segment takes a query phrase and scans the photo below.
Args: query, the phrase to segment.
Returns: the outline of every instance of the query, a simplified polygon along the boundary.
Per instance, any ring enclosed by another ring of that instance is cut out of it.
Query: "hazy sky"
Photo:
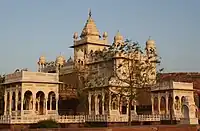
[[[37,67],[37,62],[40,55],[45,55],[48,60],[55,60],[57,56],[61,53],[67,58],[73,55],[73,50],[68,47],[74,43],[72,37],[74,32],[78,32],[80,34],[88,16],[88,9],[92,8],[92,16],[96,23],[101,34],[105,31],[107,31],[109,36],[109,42],[111,43],[118,29],[123,36],[139,42],[144,45],[149,36],[156,40],[157,48],[159,53],[162,58],[162,65],[167,72],[184,71],[200,71],[200,55],[199,51],[200,47],[200,0],[119,0],[0,0],[0,61],[0,73],[7,73],[12,72],[17,68],[28,68],[35,71]]]

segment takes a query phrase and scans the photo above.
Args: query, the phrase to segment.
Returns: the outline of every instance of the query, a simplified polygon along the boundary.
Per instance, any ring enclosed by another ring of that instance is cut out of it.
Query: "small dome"
[[[78,39],[78,33],[76,31],[73,36],[74,39]]]
[[[147,45],[154,45],[155,43],[155,41],[149,38],[146,42]]]
[[[46,62],[46,58],[43,56],[42,55],[39,59],[39,62],[37,63],[41,64],[45,64]]]
[[[63,65],[65,61],[64,57],[60,55],[60,57],[59,55],[56,59],[56,64]]]
[[[104,32],[103,35],[104,38],[108,37],[108,33],[106,32]]]
[[[114,38],[114,42],[121,41],[123,40],[123,36],[121,35],[119,31],[118,31]]]

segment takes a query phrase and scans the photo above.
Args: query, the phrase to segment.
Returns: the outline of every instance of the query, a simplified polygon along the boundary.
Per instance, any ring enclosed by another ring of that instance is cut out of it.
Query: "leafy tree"
[[[77,88],[76,88],[78,100],[79,100],[79,104],[77,108],[81,108],[86,114],[86,111],[85,111],[87,108],[87,92],[84,91],[84,89],[86,85],[87,77],[86,78],[87,74],[87,69],[86,65],[79,63],[74,63],[74,72],[76,73],[77,77]]]
[[[114,44],[109,48],[107,52],[110,55],[106,55],[105,59],[108,60],[114,59],[115,62],[114,67],[114,73],[113,73],[115,80],[116,85],[120,85],[116,89],[121,97],[125,97],[128,98],[128,124],[131,125],[131,108],[132,104],[136,99],[137,101],[137,97],[141,91],[145,91],[150,92],[150,87],[155,86],[156,86],[156,82],[158,77],[156,77],[158,72],[161,72],[163,69],[156,70],[156,68],[160,63],[160,59],[156,53],[156,50],[153,48],[145,49],[144,53],[138,42],[133,42],[129,40],[126,40],[126,41],[122,43]]]

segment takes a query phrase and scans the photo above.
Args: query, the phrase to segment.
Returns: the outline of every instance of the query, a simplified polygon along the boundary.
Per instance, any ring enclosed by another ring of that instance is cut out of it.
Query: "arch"
[[[109,96],[108,92],[105,93],[104,106],[104,110],[107,111],[109,110]]]
[[[45,96],[44,92],[40,91],[39,90],[36,94],[36,111],[37,111],[39,115],[43,115],[45,112]]]
[[[122,97],[121,103],[122,101],[121,105],[122,103],[121,107],[122,105],[122,114],[127,114],[127,110],[128,102],[126,98],[124,97]]]
[[[11,93],[7,92],[7,103],[6,101],[7,105],[6,107],[7,107],[6,111],[8,112],[8,110],[9,110],[11,105],[9,104],[10,98],[10,94]]]
[[[189,119],[189,110],[188,106],[184,105],[182,107],[182,112],[183,118],[188,119]]]
[[[117,104],[117,97],[114,93],[111,97],[112,101],[112,110],[117,110],[118,105]]]
[[[95,111],[95,96],[93,95],[91,95],[91,111]]]
[[[98,103],[99,113],[101,116],[102,112],[102,96],[100,95],[98,95]]]
[[[166,101],[165,97],[162,96],[161,99],[160,104],[160,108],[161,114],[165,114],[166,112]]]
[[[154,97],[154,106],[153,104],[154,108],[154,111],[157,115],[158,113],[158,98],[156,97]]]
[[[52,91],[48,93],[48,99],[47,106],[47,110],[56,110],[56,96],[55,92]]]
[[[168,110],[171,112],[172,112],[173,108],[172,110],[173,104],[173,99],[171,95],[169,95],[168,100]],[[170,113],[170,114],[171,114],[171,113]]]
[[[33,108],[33,96],[32,92],[28,90],[28,92],[27,90],[24,94],[23,108],[23,110],[32,110]]]
[[[184,96],[182,96],[181,99],[181,104],[183,105],[186,101],[186,97]]]
[[[18,99],[19,103],[18,101],[18,107],[17,105],[18,110],[21,110],[21,92],[18,92]]]
[[[174,108],[177,110],[181,109],[180,108],[180,100],[178,96],[175,96],[175,101]]]
[[[12,95],[12,111],[15,111],[15,103],[19,101],[17,100],[16,100],[15,96],[15,92],[13,92]]]

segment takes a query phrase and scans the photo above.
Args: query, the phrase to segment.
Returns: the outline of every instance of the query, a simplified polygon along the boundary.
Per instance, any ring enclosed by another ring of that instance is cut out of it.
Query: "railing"
[[[72,116],[74,115],[64,116],[60,116],[56,114],[51,114],[53,115],[34,115],[16,116],[0,116],[0,123],[4,123],[11,124],[11,123],[16,124],[22,124],[37,123],[38,121],[50,119],[57,121],[59,123],[75,123],[94,122],[128,122],[128,115],[80,115]],[[149,121],[149,122],[153,121],[170,120],[170,116],[168,115],[132,115],[132,121],[138,121],[140,122],[145,121]]]

